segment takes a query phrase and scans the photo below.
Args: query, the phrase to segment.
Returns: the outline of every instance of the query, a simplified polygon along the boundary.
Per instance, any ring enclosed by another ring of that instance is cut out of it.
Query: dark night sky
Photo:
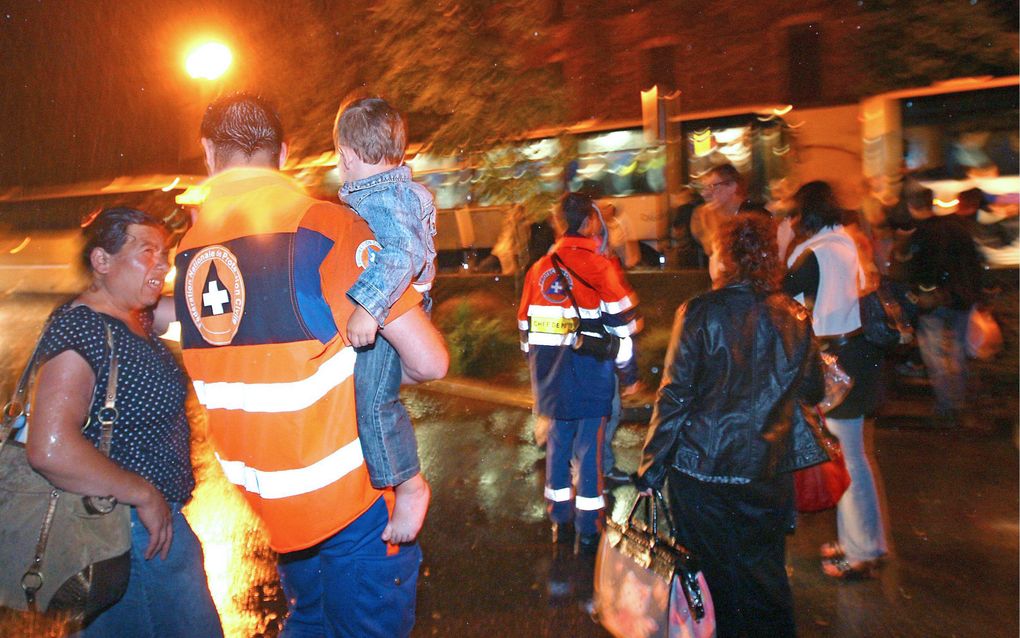
[[[197,119],[214,90],[202,87],[183,73],[184,51],[189,40],[205,33],[222,35],[234,48],[235,66],[223,85],[225,90],[279,81],[280,76],[312,76],[310,69],[330,64],[329,47],[342,42],[341,32],[326,25],[332,16],[344,16],[339,8],[346,0],[122,0],[0,0],[0,190],[14,186],[71,183],[104,177],[178,171],[179,150],[183,147],[197,155]],[[995,11],[1015,25],[1017,0],[993,0]],[[312,131],[314,138],[323,137],[323,150],[329,147],[328,122],[322,131]],[[282,107],[285,123],[297,119]]]
[[[217,90],[188,77],[182,67],[187,44],[203,34],[219,35],[234,49],[235,63],[222,85],[224,91],[251,85],[257,61],[275,53],[274,36],[282,31],[277,15],[295,5],[279,2],[285,9],[258,10],[270,0],[26,0],[0,0],[0,173],[0,190],[14,186],[71,183],[99,178],[186,170],[201,171],[201,165],[179,166],[180,148],[198,158],[198,124],[202,110]],[[315,17],[294,17],[295,24],[311,24]],[[279,74],[280,57],[299,57],[279,55],[270,66]],[[307,6],[327,6],[323,0],[311,0]]]

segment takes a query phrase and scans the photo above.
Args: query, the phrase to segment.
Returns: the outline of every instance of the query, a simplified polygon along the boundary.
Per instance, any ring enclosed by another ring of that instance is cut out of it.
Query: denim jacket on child
[[[409,285],[413,284],[421,293],[429,289],[436,274],[435,263],[436,254],[433,237],[436,231],[436,213],[432,195],[426,188],[411,180],[411,170],[405,165],[358,180],[344,183],[338,196],[368,223],[382,249],[373,255],[371,267],[367,268],[347,292],[349,297],[367,310],[382,326],[391,307]]]

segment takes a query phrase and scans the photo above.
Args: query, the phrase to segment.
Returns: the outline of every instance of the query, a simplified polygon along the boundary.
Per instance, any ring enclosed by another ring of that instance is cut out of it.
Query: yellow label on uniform
[[[560,318],[538,317],[531,317],[531,331],[552,334],[567,334],[575,331],[577,323],[576,318]]]

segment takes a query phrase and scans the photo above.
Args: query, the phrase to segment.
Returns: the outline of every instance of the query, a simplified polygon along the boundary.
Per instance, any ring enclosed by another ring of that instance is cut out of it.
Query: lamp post
[[[232,65],[233,55],[229,47],[224,43],[213,40],[207,40],[196,44],[187,51],[184,60],[184,69],[190,78],[194,80],[198,88],[197,93],[186,92],[183,106],[181,110],[181,126],[178,159],[184,170],[201,169],[201,149],[197,141],[197,134],[204,110],[211,100],[215,98],[222,86],[222,80]]]

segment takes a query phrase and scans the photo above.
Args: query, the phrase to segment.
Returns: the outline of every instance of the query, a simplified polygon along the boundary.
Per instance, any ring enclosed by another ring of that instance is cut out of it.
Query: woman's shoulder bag
[[[84,622],[119,600],[126,590],[130,571],[130,508],[110,498],[84,497],[56,488],[28,464],[24,445],[14,440],[15,427],[23,426],[29,411],[25,401],[37,367],[38,343],[11,399],[5,406],[0,421],[0,565],[0,607],[22,612],[41,612],[61,614],[73,621]],[[108,323],[103,321],[111,360],[105,396],[94,398],[104,402],[98,416],[102,429],[99,450],[109,457],[114,423],[118,416],[115,404],[118,366],[113,337]]]

